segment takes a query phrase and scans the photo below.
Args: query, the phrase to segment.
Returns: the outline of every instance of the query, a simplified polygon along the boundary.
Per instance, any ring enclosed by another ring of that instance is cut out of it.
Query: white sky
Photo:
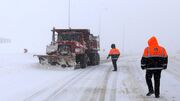
[[[125,32],[125,52],[142,52],[147,45],[147,40],[153,35],[157,36],[159,43],[167,48],[168,53],[175,52],[180,49],[179,45],[180,41],[180,27],[180,1],[176,0],[71,0],[71,28],[86,28],[90,29],[93,34],[99,35],[99,26],[101,26],[100,30],[101,44],[101,48],[109,51],[111,43],[115,43],[120,50],[122,51],[123,46],[122,42],[123,36],[123,32]],[[1,49],[7,48],[12,51],[13,50],[23,51],[23,48],[27,48],[31,51],[36,52],[45,52],[46,45],[50,43],[51,39],[51,30],[54,26],[57,28],[67,28],[68,20],[68,0],[0,0],[0,37],[5,38],[11,39],[11,44],[4,45],[0,44]]]

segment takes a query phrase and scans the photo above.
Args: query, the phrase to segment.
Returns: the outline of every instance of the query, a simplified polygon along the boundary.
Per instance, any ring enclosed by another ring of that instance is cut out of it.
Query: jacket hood
[[[148,45],[151,46],[158,46],[158,42],[156,37],[154,36],[152,37],[148,40]]]

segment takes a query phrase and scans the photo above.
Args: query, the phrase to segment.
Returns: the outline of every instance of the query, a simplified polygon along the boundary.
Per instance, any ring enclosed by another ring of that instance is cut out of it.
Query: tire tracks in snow
[[[114,74],[114,72],[112,76],[113,79],[111,87],[110,97],[109,101],[116,101],[116,97],[117,89],[116,91],[117,85],[117,81],[119,73],[119,70],[118,72]]]
[[[57,89],[51,94],[49,95],[47,99],[49,99],[54,96],[54,94],[60,93],[60,90],[64,89],[68,84],[70,87],[69,83],[74,82],[78,80],[79,77],[84,77],[81,75],[87,75],[85,74],[91,72],[94,68],[95,67],[88,66],[88,67],[89,68],[83,69],[79,72],[74,72],[71,77],[67,77],[70,79],[66,80],[66,82],[63,82],[63,85]],[[62,81],[60,80],[59,80],[54,83],[44,88],[39,90],[30,96],[24,99],[26,100],[23,101],[33,101],[31,100],[35,99],[42,94],[55,87],[61,83],[58,83]],[[110,61],[101,61],[101,65],[102,64],[109,62]],[[75,80],[76,78],[77,80]]]
[[[30,101],[38,96],[44,92],[59,84],[60,80],[59,80],[54,83],[36,92],[30,96],[25,99],[24,101]],[[75,77],[83,72],[82,70],[81,72],[77,72],[73,73],[73,74],[70,78],[69,76],[70,79],[66,80],[68,81],[64,83],[67,83],[68,82]]]
[[[74,74],[70,77],[67,78],[69,79],[65,81],[67,82],[63,82],[62,86],[58,88],[58,89],[53,92],[54,93],[49,96],[49,97],[52,96],[54,96],[52,95],[57,93],[57,92],[65,87],[67,86],[65,85],[67,85],[78,78],[82,75],[85,75],[86,73],[91,71],[92,70],[94,69],[92,68],[88,68],[89,70],[88,71],[84,69],[79,72],[72,73]],[[55,82],[57,83],[53,83],[53,84],[42,89],[38,91],[32,95],[26,98],[24,101],[30,101],[34,99],[42,94],[47,91],[55,87],[57,87],[57,85],[59,85],[61,81],[62,80],[58,80],[58,81]]]
[[[97,66],[89,66],[89,68],[92,68],[88,71],[87,71],[84,73],[80,75],[71,81],[72,82],[67,83],[67,85],[64,85],[67,87],[62,87],[59,89],[58,89],[52,94],[47,98],[48,99],[44,101],[51,101],[51,99],[52,99],[61,94],[61,92],[62,94],[64,90],[65,92],[66,88],[70,88],[69,87],[73,85],[71,84],[75,84],[78,80],[82,80],[80,79],[86,76],[90,73],[94,71],[99,68],[100,68],[98,64]],[[101,64],[104,64],[110,62],[108,61],[105,61],[101,62]],[[101,90],[102,93],[104,90]],[[108,77],[107,75],[106,79]],[[102,101],[104,101],[103,99]]]
[[[80,80],[82,80],[80,79],[87,75],[91,72],[97,69],[97,67],[90,67],[90,70],[86,71],[82,73],[76,77],[72,79],[68,82],[54,91],[52,94],[47,97],[45,101],[53,101],[54,97],[55,99],[56,97],[57,96],[64,93],[67,89],[65,88],[68,88],[72,86],[74,84]]]
[[[143,95],[140,95],[144,93],[143,91],[144,91],[141,86],[140,82],[139,81],[136,77],[137,75],[135,74],[137,71],[134,65],[133,66],[132,63],[132,62],[127,61],[126,71],[128,75],[126,76],[128,76],[124,82],[122,82],[125,88],[125,93],[127,94],[128,98],[135,101],[135,100],[138,101],[146,101],[143,97]],[[134,61],[133,63],[134,64]]]
[[[109,68],[105,75],[105,77],[104,77],[102,82],[100,86],[101,87],[102,87],[100,90],[100,94],[99,101],[104,101],[105,99],[106,89],[107,91],[106,87],[107,89],[107,85],[111,71],[111,68]]]
[[[103,70],[106,71],[102,74],[102,78],[99,77],[96,84],[96,87],[95,87],[91,89],[87,89],[83,92],[88,92],[91,94],[87,95],[87,93],[84,93],[80,99],[80,101],[104,101],[105,99],[106,90],[107,84],[109,77],[109,76],[111,72],[111,68],[107,67],[109,68],[103,67],[107,70]]]

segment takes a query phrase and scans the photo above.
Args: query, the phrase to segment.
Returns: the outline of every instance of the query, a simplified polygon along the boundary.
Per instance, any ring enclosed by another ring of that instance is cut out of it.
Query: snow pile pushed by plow
[[[159,99],[154,98],[154,95],[147,97],[145,95],[147,92],[147,87],[145,81],[145,71],[141,70],[140,65],[140,56],[128,56],[120,57],[120,60],[118,62],[118,72],[112,72],[112,66],[111,62],[106,61],[97,66],[90,66],[85,69],[80,69],[72,70],[74,69],[63,68],[59,66],[53,66],[47,65],[43,66],[38,63],[36,58],[33,58],[33,54],[0,54],[0,62],[1,60],[0,69],[0,101],[62,101],[179,101],[180,99],[179,95],[180,91],[180,79],[179,71],[180,61],[176,60],[171,57],[169,60],[168,70],[162,72],[161,81],[161,94]]]

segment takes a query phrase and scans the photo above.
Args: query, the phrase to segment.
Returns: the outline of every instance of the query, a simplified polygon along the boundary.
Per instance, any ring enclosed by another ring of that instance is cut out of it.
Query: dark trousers
[[[148,86],[149,92],[151,92],[155,91],[155,95],[158,96],[159,96],[160,92],[160,82],[161,74],[161,70],[147,70],[146,73],[146,82]],[[154,89],[153,91],[152,79],[151,81],[152,77],[153,75],[154,77]]]
[[[117,70],[117,59],[112,59],[112,63],[115,71]]]

